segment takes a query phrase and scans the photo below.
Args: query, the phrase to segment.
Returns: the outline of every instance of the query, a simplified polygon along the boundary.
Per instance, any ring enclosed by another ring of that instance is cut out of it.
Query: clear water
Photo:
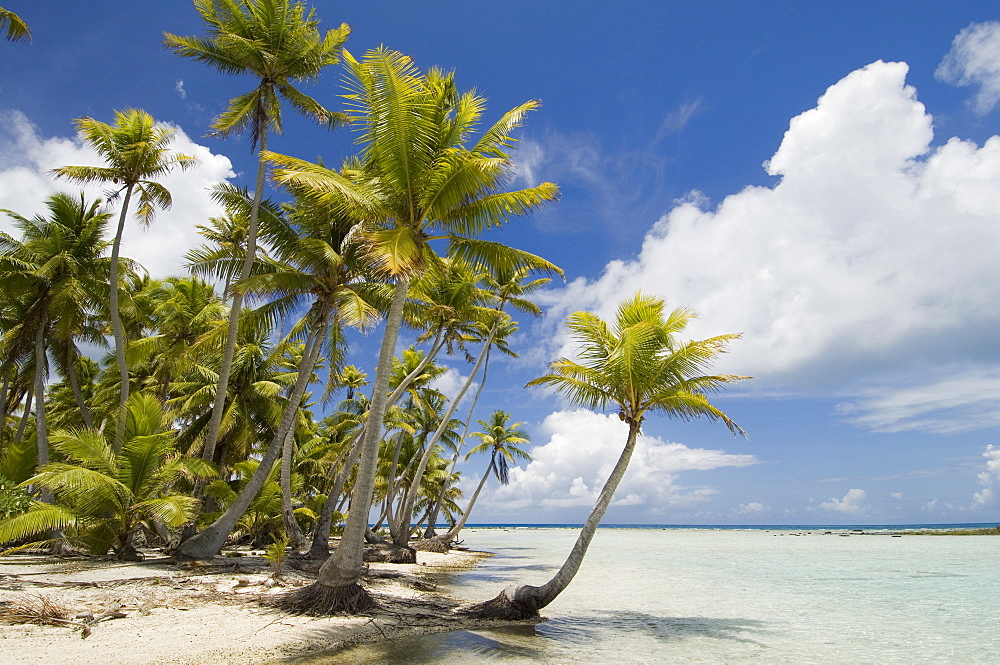
[[[644,663],[910,665],[920,663],[967,665],[1000,663],[1000,537],[852,535],[814,531],[604,529],[599,531],[573,584],[543,612],[549,619],[537,626],[413,637],[312,658],[309,665],[350,665],[446,663],[457,665],[492,662],[504,665]],[[497,553],[474,569],[457,577],[445,591],[469,601],[486,600],[511,583],[542,584],[559,567],[577,535],[576,529],[466,529],[462,534],[467,546]]]

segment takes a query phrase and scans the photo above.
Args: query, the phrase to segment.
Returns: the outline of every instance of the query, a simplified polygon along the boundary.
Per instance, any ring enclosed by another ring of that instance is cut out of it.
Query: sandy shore
[[[136,665],[201,665],[230,664],[253,665],[278,662],[308,653],[421,632],[436,632],[484,625],[450,614],[457,601],[437,594],[434,587],[443,577],[467,570],[489,554],[456,550],[446,554],[419,552],[417,565],[372,564],[364,583],[383,607],[369,616],[322,618],[295,616],[267,607],[266,598],[313,582],[315,575],[286,567],[279,586],[272,580],[270,564],[260,556],[220,557],[193,565],[175,565],[171,560],[150,556],[142,563],[22,556],[0,557],[0,603],[44,599],[68,609],[71,623],[60,625],[0,624],[0,661],[6,665]],[[74,618],[87,612],[97,618],[107,611],[125,615],[96,622],[84,639],[81,624],[90,618]]]

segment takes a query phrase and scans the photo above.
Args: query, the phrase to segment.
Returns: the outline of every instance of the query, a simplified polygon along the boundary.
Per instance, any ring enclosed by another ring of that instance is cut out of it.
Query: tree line
[[[514,316],[541,314],[530,296],[562,271],[541,256],[480,237],[485,230],[509,223],[559,198],[553,183],[512,190],[514,133],[539,103],[528,100],[485,127],[486,99],[458,88],[453,71],[419,69],[409,56],[381,46],[357,58],[345,48],[349,26],[323,31],[313,9],[296,0],[194,0],[206,30],[202,36],[164,35],[164,45],[178,55],[253,82],[210,126],[217,137],[247,132],[258,161],[253,190],[218,184],[211,194],[225,212],[197,226],[205,241],[184,255],[190,275],[155,280],[119,250],[131,219],[147,224],[172,203],[161,177],[197,161],[171,149],[172,131],[138,108],[118,110],[110,124],[86,117],[74,121],[80,136],[105,162],[100,166],[60,166],[51,175],[66,183],[99,183],[107,188],[106,200],[59,192],[46,200],[46,213],[29,218],[5,209],[21,235],[0,234],[0,412],[0,543],[12,547],[73,548],[134,559],[141,544],[158,543],[179,558],[208,558],[231,542],[286,543],[294,552],[324,560],[317,583],[289,594],[282,602],[290,610],[317,614],[363,610],[374,601],[361,584],[367,543],[380,543],[382,557],[415,563],[415,549],[445,551],[458,536],[489,476],[507,483],[509,465],[530,458],[523,426],[502,409],[476,420],[475,413],[492,353],[515,355],[508,344],[519,328]],[[743,376],[704,374],[734,335],[683,343],[677,337],[693,314],[685,309],[666,312],[663,302],[637,293],[610,323],[581,312],[568,321],[582,354],[553,363],[549,373],[528,384],[549,386],[585,407],[616,410],[629,429],[625,449],[566,565],[548,586],[512,589],[471,611],[490,616],[536,615],[572,578],[625,470],[647,412],[722,420],[735,434],[743,432],[706,395]],[[267,150],[287,106],[331,130],[355,132],[360,149],[335,168]],[[345,79],[342,109],[331,110],[296,87],[338,64]],[[377,364],[371,372],[345,363],[351,329],[382,332]],[[489,464],[463,509],[456,463],[466,454],[489,453]],[[432,387],[448,355],[468,359],[469,375],[451,396]],[[11,39],[31,37],[22,20],[0,7],[0,23]],[[284,200],[265,198],[268,174]],[[339,397],[329,416],[314,412]],[[396,357],[401,340],[413,343]]]

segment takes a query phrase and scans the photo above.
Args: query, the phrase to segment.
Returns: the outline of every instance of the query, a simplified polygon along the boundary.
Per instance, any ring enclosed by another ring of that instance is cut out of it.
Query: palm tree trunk
[[[38,466],[41,467],[49,463],[49,452],[46,419],[44,393],[46,358],[44,339],[44,315],[41,322],[38,326],[35,334],[34,351],[35,370],[34,385],[34,391],[36,395],[35,405]],[[42,491],[42,500],[48,503],[52,503],[51,494],[47,489]]]
[[[281,490],[281,513],[286,535],[289,539],[292,552],[302,552],[307,546],[307,541],[295,518],[292,504],[291,487],[291,468],[294,439],[294,424],[289,430],[282,447],[282,454],[279,478],[279,483]],[[298,371],[312,374],[319,356],[318,350],[322,348],[328,326],[329,312],[321,313],[319,328],[313,331],[307,343],[307,347],[316,350],[311,359],[304,355]]]
[[[219,370],[218,385],[213,406],[212,414],[202,453],[202,459],[212,460],[218,440],[237,340],[239,321],[242,310],[243,294],[237,290],[232,296],[231,308],[222,362]],[[258,162],[255,189],[251,206],[244,256],[239,279],[246,280],[250,276],[256,256],[259,212],[265,184],[265,161],[260,157],[267,147],[267,127],[265,122],[259,128],[259,139]],[[195,496],[200,499],[204,492],[204,482],[196,486]]]
[[[443,542],[447,543],[456,539],[459,533],[464,526],[477,500],[479,495],[495,466],[495,458],[496,452],[494,452],[489,465],[467,506],[457,523],[445,534],[439,537]]]
[[[403,309],[409,284],[409,279],[401,278],[396,285],[391,305],[386,320],[386,325],[380,350],[368,419],[363,440],[358,472],[353,489],[351,506],[340,543],[335,551],[324,563],[319,572],[317,583],[286,596],[283,603],[299,612],[325,614],[335,611],[358,611],[371,605],[373,601],[359,583],[364,570],[363,559],[364,536],[368,526],[368,518],[374,487],[378,455],[388,401],[387,392],[395,346],[402,320]]]
[[[34,389],[27,391],[22,416],[19,422],[17,430],[15,434],[14,441],[15,444],[20,444],[23,440],[24,435],[27,423],[30,418],[30,412],[32,407],[34,394]]]
[[[281,515],[286,534],[289,540],[289,545],[292,551],[297,553],[303,551],[307,545],[307,541],[299,526],[294,514],[291,492],[291,465],[294,440],[294,427],[288,432],[282,447],[282,455],[279,478],[279,483],[281,490]]]
[[[7,410],[7,402],[10,385],[9,372],[3,372],[3,379],[2,388],[0,388],[0,441],[3,441],[3,434],[6,428]]]
[[[93,421],[88,408],[85,403],[75,367],[75,356],[70,350],[67,355],[67,377],[85,425],[89,429],[94,429]]]
[[[186,558],[208,558],[218,553],[253,499],[262,488],[278,456],[281,452],[285,440],[292,428],[302,399],[310,379],[322,345],[321,341],[329,324],[329,317],[324,317],[320,323],[322,333],[313,336],[303,355],[306,362],[299,372],[292,394],[285,406],[282,420],[277,431],[253,475],[234,501],[220,517],[209,527],[179,545],[176,556]],[[308,367],[310,371],[301,371]]]
[[[542,586],[509,586],[494,599],[463,609],[462,613],[486,618],[509,619],[524,619],[538,616],[538,610],[548,605],[568,586],[579,569],[589,546],[621,480],[625,474],[635,446],[640,427],[639,422],[630,422],[627,442],[614,469],[602,489],[598,499],[566,560],[555,576]]]
[[[352,450],[343,467],[337,475],[335,483],[328,496],[314,530],[311,547],[308,556],[313,559],[326,559],[329,555],[329,538],[331,529],[332,515],[352,470],[360,455],[361,447],[356,445],[357,441],[352,441]]]
[[[362,447],[356,444],[364,435],[367,423],[350,444],[355,450],[337,478],[334,490],[331,491],[324,505],[322,514],[315,527],[309,557],[315,559],[326,559],[329,555],[329,538],[331,526],[332,514],[337,506],[337,501],[350,474],[359,457]],[[443,335],[439,332],[435,338],[428,352],[414,370],[404,378],[387,399],[386,409],[394,405],[403,395],[408,387],[433,359],[444,345]]]
[[[129,184],[126,189],[115,237],[112,248],[109,279],[110,287],[110,314],[111,324],[115,345],[115,355],[120,377],[120,396],[117,423],[112,449],[116,453],[120,451],[123,443],[124,427],[129,396],[129,372],[125,354],[125,335],[120,315],[119,304],[119,262],[120,246],[134,185]]]
[[[490,346],[485,349],[486,356],[483,367],[483,378],[467,413],[463,433],[459,441],[448,468],[445,478],[451,478],[460,455],[462,447],[468,435],[469,428],[474,412],[487,380],[489,362]],[[441,490],[427,517],[427,524],[424,534],[425,540],[436,536],[436,524],[438,516],[448,490],[448,483],[444,482]],[[449,537],[449,541],[455,538]]]
[[[449,421],[474,380],[486,356],[485,352],[492,343],[499,324],[494,324],[484,344],[483,350],[480,354],[467,380],[452,402],[447,412],[443,417],[439,426],[428,443],[410,485],[398,517],[399,523],[407,528],[399,528],[399,532],[408,534],[409,521],[412,516],[413,509],[419,490],[419,486],[433,451],[447,427]],[[405,542],[395,544],[405,546]]]

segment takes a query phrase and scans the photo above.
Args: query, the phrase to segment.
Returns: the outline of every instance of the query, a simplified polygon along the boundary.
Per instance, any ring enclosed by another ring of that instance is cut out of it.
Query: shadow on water
[[[419,665],[434,663],[470,664],[491,661],[502,663],[570,663],[607,662],[620,647],[620,637],[645,636],[663,644],[693,639],[712,639],[759,645],[753,636],[768,632],[763,621],[709,617],[662,617],[639,612],[622,611],[547,620],[536,625],[518,625],[473,631],[461,630],[445,633],[412,636],[370,645],[360,645],[337,652],[294,660],[304,665]]]

